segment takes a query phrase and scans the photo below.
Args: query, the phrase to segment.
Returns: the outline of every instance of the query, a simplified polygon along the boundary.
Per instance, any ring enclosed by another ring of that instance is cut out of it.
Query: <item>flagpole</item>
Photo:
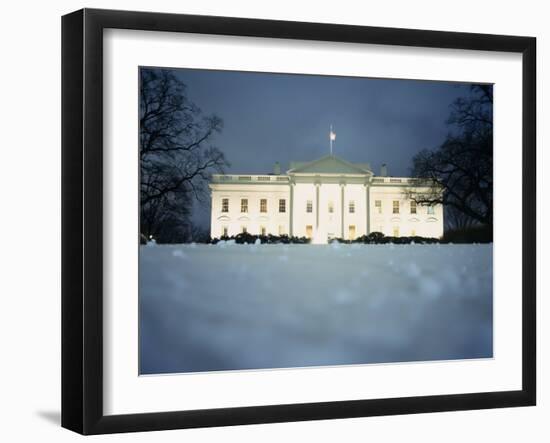
[[[329,141],[330,139],[330,154],[332,157],[333,153],[333,138],[332,133],[333,135],[332,128],[332,123],[330,126]]]

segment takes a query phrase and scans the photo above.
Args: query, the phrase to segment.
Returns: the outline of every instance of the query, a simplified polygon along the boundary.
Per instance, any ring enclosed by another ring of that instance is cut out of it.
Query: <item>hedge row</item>
[[[305,237],[300,237],[284,235],[279,236],[273,235],[256,235],[248,233],[241,233],[235,236],[223,236],[220,238],[215,238],[211,240],[212,245],[222,241],[228,241],[233,240],[238,244],[253,244],[259,239],[262,244],[309,244],[311,240]],[[354,243],[369,244],[409,244],[411,243],[426,244],[440,243],[439,239],[414,236],[415,237],[387,237],[383,234],[379,232],[375,232],[362,236],[354,240],[348,240],[336,238],[331,241],[348,244]]]
[[[442,239],[416,236],[400,237],[386,236],[380,232],[373,232],[367,235],[364,235],[353,240],[349,240],[336,238],[331,241],[346,244],[410,244],[465,243],[488,243],[492,242],[492,227],[475,227],[472,228],[447,232]],[[215,244],[222,240],[233,240],[238,244],[253,244],[259,239],[262,244],[309,244],[311,240],[305,237],[300,237],[284,235],[279,236],[273,235],[255,235],[248,233],[241,233],[235,236],[216,238],[212,239],[210,243]]]
[[[333,240],[340,243],[351,244],[355,243],[364,244],[431,244],[440,243],[440,240],[436,238],[422,237],[418,236],[402,237],[385,236],[382,232],[373,232],[369,234],[361,236],[353,240],[347,240],[339,238]]]
[[[211,244],[215,244],[222,240],[225,241],[234,240],[238,244],[253,244],[259,239],[262,244],[306,244],[310,242],[309,238],[303,237],[299,237],[284,235],[279,236],[268,234],[270,235],[255,235],[248,233],[241,233],[237,235],[229,237],[227,236],[223,236],[220,238],[215,238],[211,240]]]

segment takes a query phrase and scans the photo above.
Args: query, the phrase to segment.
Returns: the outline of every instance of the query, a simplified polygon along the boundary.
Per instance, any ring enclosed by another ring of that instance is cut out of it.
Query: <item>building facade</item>
[[[410,197],[413,192],[425,193],[429,190],[427,182],[419,183],[417,179],[402,177],[388,177],[384,165],[379,176],[374,175],[368,164],[350,163],[331,154],[314,161],[305,163],[292,163],[286,174],[281,174],[277,163],[273,174],[259,175],[213,175],[210,185],[212,201],[211,216],[211,237],[233,236],[243,232],[259,235],[285,235],[311,238],[313,243],[325,243],[332,238],[354,239],[372,232],[381,232],[387,236],[404,236],[441,237],[443,233],[443,205],[423,206],[414,202]]]

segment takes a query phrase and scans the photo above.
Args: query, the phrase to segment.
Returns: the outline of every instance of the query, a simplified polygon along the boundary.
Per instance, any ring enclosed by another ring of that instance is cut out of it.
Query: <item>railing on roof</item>
[[[212,174],[212,183],[242,183],[259,182],[263,183],[274,182],[289,182],[289,176],[273,175],[232,175]]]
[[[433,180],[429,179],[415,178],[402,178],[404,177],[399,178],[393,177],[375,177],[371,180],[373,184],[403,184],[419,186],[431,186],[435,184]]]
[[[283,175],[234,175],[212,174],[212,183],[281,183],[281,182],[288,183],[290,179],[289,176]],[[372,184],[403,184],[415,186],[433,186],[435,181],[428,179],[397,177],[372,177]]]

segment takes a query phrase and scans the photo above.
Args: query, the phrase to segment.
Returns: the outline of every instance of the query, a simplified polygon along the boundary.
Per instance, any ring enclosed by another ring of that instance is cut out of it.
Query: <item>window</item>
[[[416,232],[415,229],[412,229],[411,232],[411,236],[414,237],[416,236]]]
[[[399,206],[399,201],[395,201],[394,199],[393,204],[393,214],[399,214],[400,204]]]
[[[242,226],[241,228],[241,232],[244,234],[248,233],[247,232],[247,228],[246,226]]]
[[[410,213],[412,214],[416,214],[417,212],[417,205],[416,201],[411,201],[410,204]]]
[[[434,213],[434,206],[431,205],[427,207],[427,212],[429,215],[433,215]]]
[[[248,211],[248,199],[241,199],[241,213],[247,213]]]
[[[393,236],[395,237],[399,237],[399,227],[394,227],[393,230]]]
[[[349,203],[349,213],[355,213],[355,202],[354,200],[350,200]]]
[[[349,225],[349,230],[348,228],[349,234],[349,240],[354,240],[355,238],[356,233],[356,229],[355,225]]]
[[[279,212],[281,213],[285,213],[286,211],[286,200],[284,199],[279,199]]]
[[[262,213],[266,213],[267,211],[267,199],[260,199],[260,212]]]
[[[312,238],[313,230],[313,229],[312,225],[306,225],[306,237],[310,239]]]
[[[229,212],[229,199],[227,198],[223,198],[222,201],[222,212],[226,213]]]
[[[228,237],[228,227],[226,226],[225,225],[222,229],[222,237]]]
[[[376,200],[375,203],[376,212],[380,214],[382,213],[382,201],[380,200]]]
[[[312,213],[312,209],[313,205],[312,200],[307,200],[306,205],[306,212],[308,213]]]
[[[285,234],[285,230],[283,225],[279,225],[278,230],[279,237],[280,236]]]
[[[265,226],[261,226],[260,229],[260,234],[263,236],[267,235],[266,234],[266,228]]]
[[[332,201],[329,201],[328,204],[328,211],[329,213],[333,213],[334,211],[334,205]]]

